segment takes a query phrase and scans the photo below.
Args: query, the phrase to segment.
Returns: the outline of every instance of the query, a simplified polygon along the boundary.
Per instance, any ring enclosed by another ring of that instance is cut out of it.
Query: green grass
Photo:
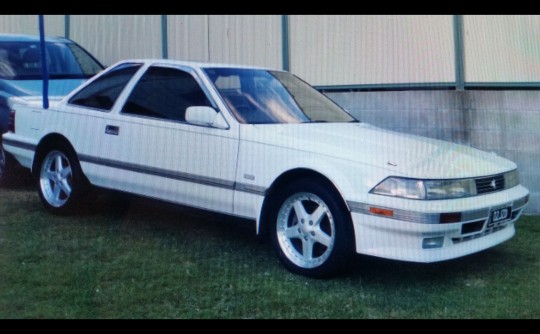
[[[258,242],[251,226],[220,217],[203,215],[183,209],[137,198],[124,205],[109,194],[101,194],[93,206],[71,217],[58,217],[45,212],[33,187],[0,189],[0,318],[540,318],[540,217],[523,217],[517,224],[517,234],[513,239],[493,249],[460,259],[436,264],[413,264],[359,256],[352,261],[348,275],[329,280],[314,280],[291,274],[282,267],[268,244]]]

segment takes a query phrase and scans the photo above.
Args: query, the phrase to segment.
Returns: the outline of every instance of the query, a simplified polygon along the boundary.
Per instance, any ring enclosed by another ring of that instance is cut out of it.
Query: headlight
[[[459,179],[455,180],[433,180],[423,181],[426,188],[426,199],[445,199],[467,197],[473,196],[477,194],[476,185],[474,179]]]
[[[381,195],[404,198],[429,200],[452,199],[474,196],[478,194],[476,184],[477,181],[481,182],[485,179],[491,180],[495,183],[496,177],[500,178],[504,177],[504,187],[498,188],[493,187],[493,191],[498,191],[511,188],[520,184],[519,176],[517,170],[513,170],[496,176],[462,179],[436,180],[426,180],[397,177],[388,177],[372,189],[370,193]],[[481,191],[480,194],[487,193],[487,191]]]
[[[426,199],[431,200],[467,197],[476,195],[476,187],[474,179],[439,180],[424,180],[393,177],[389,177],[372,189],[371,193],[376,194],[397,197],[415,199]]]
[[[505,185],[505,189],[511,188],[516,186],[520,184],[519,175],[517,171],[517,169],[516,169],[514,170],[513,170],[504,174]]]
[[[382,195],[414,199],[425,199],[426,194],[424,184],[422,180],[393,177],[388,177],[371,190],[371,193]]]

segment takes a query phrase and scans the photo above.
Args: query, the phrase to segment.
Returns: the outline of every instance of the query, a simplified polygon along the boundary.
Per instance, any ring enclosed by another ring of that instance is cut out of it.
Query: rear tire
[[[0,142],[0,187],[12,186],[17,184],[17,182],[21,177],[20,173],[18,173],[17,167],[20,167],[17,162],[13,156],[4,150],[2,145]]]
[[[55,214],[67,214],[73,212],[89,189],[88,182],[83,174],[78,160],[72,149],[67,145],[63,143],[57,143],[50,149],[45,150],[43,156],[39,163],[39,195],[42,202],[46,209]]]
[[[292,272],[309,277],[320,278],[334,276],[342,270],[347,260],[352,253],[353,237],[350,214],[339,195],[324,183],[315,182],[308,180],[299,180],[286,185],[274,200],[269,219],[271,240],[278,257],[286,268]]]

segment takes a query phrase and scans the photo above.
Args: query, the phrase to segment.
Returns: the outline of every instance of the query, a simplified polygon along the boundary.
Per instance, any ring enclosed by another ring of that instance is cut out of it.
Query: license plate
[[[511,207],[507,207],[498,209],[492,211],[491,214],[490,220],[487,227],[489,228],[501,225],[507,221],[511,219]]]

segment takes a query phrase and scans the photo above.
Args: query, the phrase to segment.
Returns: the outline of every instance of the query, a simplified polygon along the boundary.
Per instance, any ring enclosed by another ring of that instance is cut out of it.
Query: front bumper
[[[441,200],[437,204],[426,201],[410,201],[407,206],[407,210],[397,209],[402,220],[369,213],[369,204],[349,203],[354,227],[356,243],[356,249],[358,253],[392,259],[416,262],[436,262],[456,258],[477,252],[492,247],[509,239],[515,234],[515,223],[521,215],[527,203],[529,191],[521,185],[507,190],[491,194],[450,201],[448,206],[452,210],[439,212],[462,212],[462,218],[459,222],[451,223],[434,223],[432,218],[439,214],[430,210],[434,207],[441,207]],[[502,223],[490,224],[492,210],[510,206],[512,214],[510,219]],[[412,222],[419,217],[427,217],[431,223]]]

